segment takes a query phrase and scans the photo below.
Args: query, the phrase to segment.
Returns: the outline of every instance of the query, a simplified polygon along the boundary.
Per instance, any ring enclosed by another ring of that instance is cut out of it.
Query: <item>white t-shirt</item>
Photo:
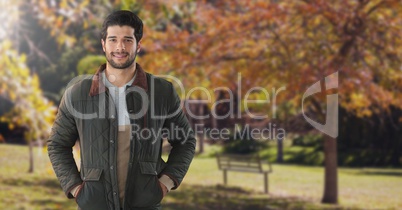
[[[130,126],[129,114],[127,110],[126,101],[126,97],[125,89],[126,91],[126,86],[130,86],[133,82],[135,78],[136,74],[128,83],[121,87],[117,87],[112,84],[106,77],[106,76],[105,72],[102,72],[102,78],[104,78],[104,82],[105,86],[109,89],[110,96],[111,96],[116,106],[118,117],[118,118],[119,131],[124,131],[124,129],[128,126],[126,125]]]

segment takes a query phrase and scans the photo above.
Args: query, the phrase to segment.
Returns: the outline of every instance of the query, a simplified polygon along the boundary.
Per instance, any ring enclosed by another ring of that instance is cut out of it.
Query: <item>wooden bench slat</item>
[[[255,164],[251,165],[248,165],[235,163],[229,164],[222,163],[221,166],[229,167],[233,167],[231,166],[236,167],[236,166],[238,167],[253,168],[260,168],[260,165],[253,165]]]
[[[220,161],[220,163],[225,164],[236,164],[251,165],[258,165],[262,164],[258,162],[244,161]]]
[[[251,164],[231,163],[222,163],[219,165],[228,167],[235,166],[239,167],[252,168],[261,168],[260,166],[262,165]]]
[[[228,170],[232,171],[247,172],[261,173],[263,172],[259,170],[255,170],[244,168],[229,168],[231,169],[226,168],[222,168],[222,170]]]
[[[259,156],[257,155],[217,155],[217,160],[218,166],[220,170],[223,170],[224,174],[224,183],[227,184],[227,171],[249,172],[254,173],[259,173],[264,174],[264,189],[265,193],[268,193],[268,173],[272,172],[271,164],[269,162],[261,160]],[[266,164],[269,166],[269,170],[264,170],[263,166],[261,165]]]
[[[238,168],[247,168],[256,169],[260,170],[262,168],[258,166],[253,166],[237,165],[237,164],[235,165],[231,164],[233,165],[229,165],[223,164],[219,167],[224,168],[228,168],[228,169],[237,167]]]

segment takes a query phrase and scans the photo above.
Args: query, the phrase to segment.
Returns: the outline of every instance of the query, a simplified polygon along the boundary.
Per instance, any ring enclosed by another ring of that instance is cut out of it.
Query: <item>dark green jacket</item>
[[[126,96],[127,108],[130,115],[131,126],[138,126],[133,130],[130,142],[130,156],[124,205],[120,206],[119,201],[116,167],[118,122],[115,105],[103,83],[100,73],[105,69],[106,65],[102,65],[94,76],[80,81],[68,88],[62,99],[48,142],[48,151],[51,163],[64,191],[69,198],[74,198],[69,192],[77,185],[83,185],[77,196],[76,201],[82,210],[104,210],[159,209],[162,193],[158,180],[162,174],[169,176],[175,183],[174,190],[179,186],[188,169],[194,155],[196,141],[192,130],[180,106],[180,100],[173,86],[170,82],[147,73],[137,64],[136,77],[131,87],[127,87]],[[79,172],[73,159],[72,148],[78,139],[81,153],[81,169]],[[162,141],[166,136],[172,148],[166,163],[161,159]]]

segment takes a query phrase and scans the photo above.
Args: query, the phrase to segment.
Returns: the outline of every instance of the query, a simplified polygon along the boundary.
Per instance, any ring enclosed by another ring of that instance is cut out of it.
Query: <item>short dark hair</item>
[[[109,26],[116,26],[114,25],[123,26],[129,26],[133,28],[134,28],[134,35],[138,44],[139,40],[140,41],[143,35],[143,23],[142,21],[137,15],[130,11],[124,10],[120,10],[114,12],[107,16],[103,23],[101,33],[101,39],[105,40],[107,35],[107,30]]]

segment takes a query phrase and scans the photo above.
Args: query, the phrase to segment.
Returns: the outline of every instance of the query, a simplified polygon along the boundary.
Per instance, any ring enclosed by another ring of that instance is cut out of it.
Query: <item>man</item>
[[[108,63],[101,66],[92,78],[79,81],[67,89],[60,104],[59,110],[48,142],[48,153],[55,172],[67,197],[76,199],[79,209],[88,210],[102,210],[161,209],[160,203],[167,192],[178,187],[187,171],[195,152],[195,141],[194,134],[187,120],[180,107],[180,100],[171,83],[145,72],[135,61],[136,55],[140,51],[143,25],[141,20],[134,14],[128,11],[116,11],[108,16],[103,23],[101,44]],[[166,163],[161,157],[162,142],[166,136],[172,148]],[[79,141],[81,162],[79,172],[73,157],[72,148],[77,140]]]

